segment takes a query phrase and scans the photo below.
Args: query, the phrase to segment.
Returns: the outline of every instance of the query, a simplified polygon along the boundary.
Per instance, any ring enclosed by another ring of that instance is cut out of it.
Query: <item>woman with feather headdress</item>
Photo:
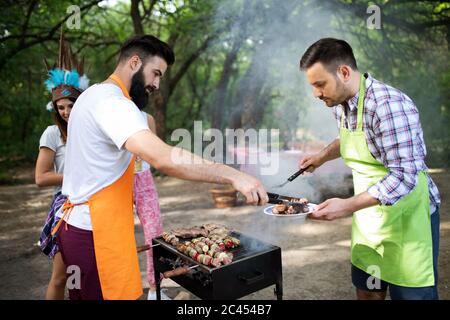
[[[65,42],[61,31],[58,63],[51,70],[46,62],[49,77],[45,82],[46,88],[51,94],[51,100],[47,105],[47,110],[54,112],[55,125],[48,126],[42,135],[40,141],[40,148],[35,171],[35,182],[40,187],[55,186],[54,195],[40,238],[40,246],[43,253],[53,260],[52,275],[46,293],[46,300],[64,299],[64,295],[66,280],[66,269],[55,239],[51,234],[51,230],[58,220],[55,214],[65,201],[66,197],[62,195],[61,190],[63,175],[65,155],[65,148],[67,137],[67,126],[71,110],[76,100],[83,90],[88,87],[89,81],[83,71],[83,61],[78,62]]]

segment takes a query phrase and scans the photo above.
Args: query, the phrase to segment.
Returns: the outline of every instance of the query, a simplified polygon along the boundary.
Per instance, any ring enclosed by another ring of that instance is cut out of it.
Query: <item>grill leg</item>
[[[156,292],[156,298],[157,300],[161,300],[161,280],[156,275],[158,275],[161,273],[157,272],[157,274],[155,269],[155,278]],[[156,279],[157,278],[159,279]]]
[[[282,277],[279,277],[276,282],[276,286],[274,290],[274,294],[277,296],[277,300],[283,300],[283,288]]]
[[[155,279],[156,293],[156,298],[157,300],[161,300],[161,275],[159,271],[156,266],[157,266],[157,261],[155,253],[153,256],[154,275]]]

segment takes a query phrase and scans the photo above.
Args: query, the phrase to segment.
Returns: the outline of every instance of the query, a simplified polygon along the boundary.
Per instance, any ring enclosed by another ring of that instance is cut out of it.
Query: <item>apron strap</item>
[[[342,105],[341,104],[342,108],[341,123],[341,128],[345,128],[345,125],[344,121],[346,121],[345,116],[345,107]]]
[[[359,89],[358,101],[357,106],[357,126],[355,131],[362,131],[363,115],[364,108],[365,90],[365,74],[361,74]],[[342,105],[341,126],[341,128],[345,128],[345,123],[346,119],[345,114],[345,107]]]
[[[361,74],[359,90],[358,102],[357,107],[357,124],[356,131],[362,131],[363,117],[364,104],[365,94],[365,79],[366,79],[364,74]]]
[[[110,79],[117,83],[118,85],[121,89],[125,97],[126,97],[131,100],[131,98],[127,89],[123,82],[116,74],[113,74],[109,76],[109,80]]]

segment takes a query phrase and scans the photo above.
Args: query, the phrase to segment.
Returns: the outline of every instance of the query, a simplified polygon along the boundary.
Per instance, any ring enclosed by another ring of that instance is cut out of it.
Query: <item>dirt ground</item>
[[[208,191],[211,185],[187,182],[171,178],[157,178],[164,228],[169,229],[177,227],[195,225],[211,222],[225,224],[235,229],[276,245],[282,248],[284,299],[294,300],[305,299],[354,299],[354,289],[351,285],[349,255],[351,219],[347,218],[331,222],[307,221],[303,223],[297,221],[271,217],[264,214],[261,207],[243,206],[225,209],[215,209]],[[10,186],[0,186],[0,282],[1,286],[0,299],[43,299],[51,272],[51,262],[41,253],[36,245],[52,194],[52,189],[39,189],[32,183],[33,169],[23,169],[14,177],[22,183]],[[441,208],[441,229],[439,267],[439,291],[441,299],[450,299],[450,210],[448,201],[450,172],[436,169],[432,175],[439,188],[443,201]],[[198,299],[170,280],[163,283],[170,297],[184,299]],[[274,299],[273,286],[244,297],[246,299]],[[145,254],[139,254],[144,287],[148,287],[145,272]],[[136,237],[138,245],[144,243],[142,230],[136,218]]]

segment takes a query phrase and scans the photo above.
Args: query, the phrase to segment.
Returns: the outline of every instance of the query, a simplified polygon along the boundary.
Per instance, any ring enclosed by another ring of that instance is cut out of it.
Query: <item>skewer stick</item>
[[[149,249],[160,245],[161,244],[150,245],[146,245],[148,244],[140,246],[137,247],[137,251],[138,253],[149,250]]]
[[[179,267],[162,273],[164,278],[169,278],[183,275],[189,273],[191,269],[197,268],[199,266],[198,264],[190,267]]]

